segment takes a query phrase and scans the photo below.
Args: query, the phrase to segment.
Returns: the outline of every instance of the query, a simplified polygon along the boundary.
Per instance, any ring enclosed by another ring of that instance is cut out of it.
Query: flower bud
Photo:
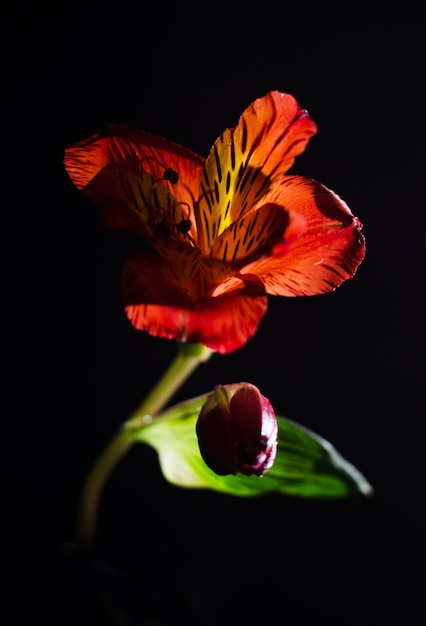
[[[277,448],[278,425],[274,411],[268,399],[261,394],[257,387],[249,383],[237,383],[228,385],[218,386],[210,393],[200,412],[196,426],[196,431],[201,455],[206,464],[218,475],[236,474],[238,472],[248,476],[254,474],[262,477],[274,464]]]

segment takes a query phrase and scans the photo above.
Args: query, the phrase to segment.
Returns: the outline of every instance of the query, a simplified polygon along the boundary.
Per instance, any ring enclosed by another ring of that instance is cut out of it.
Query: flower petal
[[[209,251],[215,239],[234,221],[238,219],[255,205],[259,197],[267,191],[273,179],[287,171],[293,164],[295,157],[304,151],[307,143],[317,130],[315,123],[310,119],[306,111],[301,109],[293,96],[275,91],[254,101],[244,112],[235,128],[224,131],[214,144],[205,165],[205,171],[202,178],[199,204],[200,214],[197,221],[199,244],[204,254]]]
[[[213,297],[197,298],[195,291],[195,287],[184,273],[161,256],[147,253],[142,253],[131,258],[124,267],[122,279],[122,294],[127,316],[135,328],[148,331],[151,335],[171,339],[203,344],[220,353],[228,353],[243,346],[255,333],[259,324],[267,309],[267,296],[259,290],[259,286],[263,289],[260,280],[255,290],[250,276],[246,285],[239,280],[240,288],[229,292]]]
[[[150,219],[153,207],[157,204],[169,211],[177,205],[184,207],[183,214],[195,225],[195,219],[192,213],[192,205],[193,195],[197,193],[202,169],[205,160],[195,153],[179,145],[143,131],[134,130],[121,125],[110,124],[105,131],[68,147],[65,152],[64,164],[72,181],[99,209],[104,220],[110,228],[128,230],[144,238],[151,238]],[[178,181],[173,183],[164,179],[164,174],[169,168],[178,174]],[[154,199],[150,195],[154,192],[159,197]]]
[[[352,277],[365,255],[365,241],[361,232],[362,224],[351,212],[348,206],[335,193],[316,181],[296,176],[284,178],[269,196],[269,200],[285,206],[305,221],[306,228],[300,230],[300,236],[292,231],[291,236],[274,246],[271,256],[250,263],[241,270],[241,274],[255,274],[263,283],[268,294],[286,296],[301,296],[322,294],[333,290],[346,280]]]
[[[212,298],[207,298],[201,302],[196,315],[191,316],[189,336],[192,342],[203,344],[216,351],[223,354],[231,352],[244,346],[247,342],[256,332],[259,324],[267,310],[267,295],[244,295],[244,291],[239,291]]]
[[[212,258],[225,262],[234,263],[243,260],[249,261],[249,256],[251,258],[270,253],[273,245],[281,241],[290,221],[290,216],[283,207],[271,204],[267,204],[251,212],[240,219],[232,223],[214,242],[211,253]]]

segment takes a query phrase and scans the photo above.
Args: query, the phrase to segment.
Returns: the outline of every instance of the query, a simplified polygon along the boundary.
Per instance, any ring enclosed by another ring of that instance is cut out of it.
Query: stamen
[[[191,209],[189,203],[183,202],[176,203],[174,209],[179,205],[185,205],[188,210],[188,217],[182,217],[181,221],[175,226],[178,233],[186,239],[192,244],[195,248],[197,245],[193,238],[188,234],[192,226],[192,222],[189,218],[191,213]],[[183,212],[182,210],[182,215],[184,215]]]
[[[179,175],[174,169],[170,168],[165,168],[163,178],[157,179],[151,187],[149,193],[148,201],[151,208],[154,214],[154,220],[163,220],[166,210],[155,202],[153,202],[153,196],[157,187],[159,186],[162,181],[167,181],[172,184],[176,184],[179,180]]]
[[[171,168],[167,168],[164,173],[164,177],[154,181],[148,193],[149,217],[151,227],[156,235],[167,236],[177,238],[184,237],[193,247],[197,247],[197,243],[189,233],[193,224],[190,219],[191,211],[191,207],[188,203],[183,201],[179,202],[174,201],[166,206],[162,206],[159,199],[157,190],[161,185],[162,180],[166,180],[172,184],[176,184],[179,179],[178,173]],[[181,206],[180,216],[176,215],[178,206]],[[186,209],[187,215],[184,214]],[[176,221],[180,218],[180,222]]]

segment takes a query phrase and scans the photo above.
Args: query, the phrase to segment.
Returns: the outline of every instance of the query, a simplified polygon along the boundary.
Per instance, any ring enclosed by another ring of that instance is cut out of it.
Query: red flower
[[[278,427],[275,413],[268,399],[261,394],[257,387],[249,383],[218,386],[209,395],[200,412],[196,426],[200,452],[206,464],[218,475],[236,474],[240,472],[248,476],[252,475],[263,476],[272,466],[276,457]]]
[[[220,353],[227,353],[243,346],[255,332],[267,308],[267,294],[291,297],[322,294],[331,291],[353,276],[365,253],[365,244],[360,222],[336,194],[314,180],[286,173],[317,129],[314,123],[291,95],[274,91],[250,104],[234,129],[225,130],[215,142],[206,160],[192,151],[153,135],[118,125],[109,125],[105,131],[66,148],[64,163],[71,179],[98,208],[105,223],[112,229],[127,229],[151,245],[153,252],[142,252],[129,259],[122,271],[122,292],[126,312],[133,326],[156,336],[203,344]]]

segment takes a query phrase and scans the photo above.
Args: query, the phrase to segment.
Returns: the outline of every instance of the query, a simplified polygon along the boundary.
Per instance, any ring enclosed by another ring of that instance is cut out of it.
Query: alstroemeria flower
[[[248,383],[237,383],[228,385],[219,385],[209,395],[200,412],[196,425],[196,429],[201,456],[207,465],[218,475],[236,474],[240,472],[248,476],[252,475],[263,476],[272,466],[275,460],[277,449],[278,426],[275,413],[268,399],[262,395],[255,385]]]
[[[207,159],[183,147],[148,133],[113,124],[103,132],[68,147],[65,156],[65,165],[72,181],[98,208],[103,219],[110,228],[130,231],[148,243],[154,251],[135,254],[125,265],[122,276],[122,293],[127,316],[135,327],[156,336],[203,344],[217,352],[227,353],[243,346],[255,332],[267,308],[268,295],[293,297],[322,294],[333,290],[354,274],[365,253],[365,244],[360,222],[334,192],[312,179],[286,174],[317,129],[315,124],[291,95],[273,91],[252,103],[243,113],[236,127],[224,131],[216,140]]]

